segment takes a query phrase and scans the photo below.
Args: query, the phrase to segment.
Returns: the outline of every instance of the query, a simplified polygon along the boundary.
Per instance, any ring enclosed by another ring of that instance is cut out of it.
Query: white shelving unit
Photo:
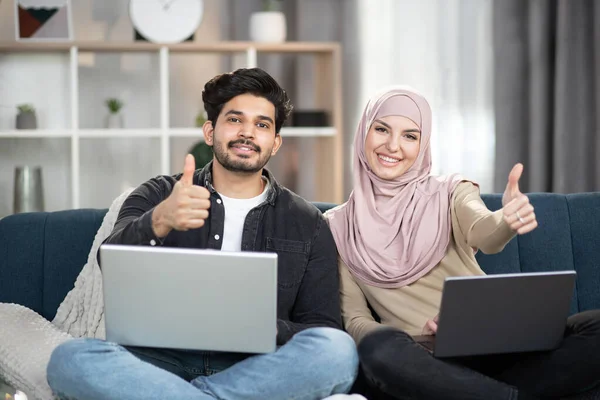
[[[313,54],[317,56],[316,66],[320,80],[317,84],[317,95],[315,100],[321,108],[329,111],[333,125],[329,127],[282,127],[282,136],[295,137],[315,137],[321,140],[315,148],[322,163],[316,176],[318,200],[341,203],[343,194],[343,167],[342,152],[341,85],[340,46],[336,43],[324,43],[290,42],[279,44],[264,44],[248,42],[220,42],[204,44],[194,43],[185,43],[170,45],[161,45],[149,43],[80,42],[62,43],[0,42],[0,52],[69,52],[69,69],[71,114],[70,127],[66,129],[38,130],[0,130],[0,138],[69,138],[71,143],[71,203],[73,208],[80,208],[80,140],[90,138],[160,138],[160,168],[162,174],[170,174],[170,139],[184,137],[202,138],[202,130],[195,128],[174,128],[170,126],[169,58],[172,53],[208,53],[245,54],[246,67],[256,67],[258,53],[296,53]],[[152,129],[81,129],[79,121],[79,55],[83,52],[157,52],[159,57],[160,113],[160,128]]]

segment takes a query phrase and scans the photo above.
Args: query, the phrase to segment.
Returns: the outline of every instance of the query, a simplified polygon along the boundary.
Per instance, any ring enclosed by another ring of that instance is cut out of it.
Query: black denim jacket
[[[263,170],[271,185],[266,201],[250,211],[245,220],[242,241],[242,251],[276,252],[278,256],[278,270],[277,345],[285,344],[296,332],[312,327],[331,327],[341,329],[341,318],[336,247],[329,227],[318,209],[310,203],[279,184],[268,171]],[[204,227],[183,232],[173,230],[163,239],[156,238],[152,228],[152,214],[154,207],[168,197],[180,175],[155,177],[136,188],[123,204],[112,232],[104,243],[138,245],[152,245],[173,247],[221,249],[224,226],[224,209],[222,200],[212,185],[212,163],[194,173],[193,184],[206,187],[211,193],[211,207]]]

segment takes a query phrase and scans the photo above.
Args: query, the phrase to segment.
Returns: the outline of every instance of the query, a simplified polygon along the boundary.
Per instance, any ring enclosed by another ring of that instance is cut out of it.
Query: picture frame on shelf
[[[14,0],[15,22],[15,33],[17,41],[32,41],[36,42],[53,41],[73,41],[72,13],[71,0]]]

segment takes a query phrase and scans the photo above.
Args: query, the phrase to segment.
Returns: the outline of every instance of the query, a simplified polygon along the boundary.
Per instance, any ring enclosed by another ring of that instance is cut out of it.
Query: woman
[[[411,89],[396,86],[376,96],[366,106],[355,137],[354,190],[347,202],[326,213],[339,251],[342,308],[345,327],[358,343],[362,369],[369,384],[386,398],[455,399],[519,399],[566,395],[599,384],[600,377],[600,327],[598,311],[585,312],[569,318],[566,334],[560,349],[551,352],[475,357],[445,361],[435,358],[410,337],[419,334],[435,334],[443,284],[445,277],[484,274],[475,258],[475,252],[498,253],[515,235],[528,233],[537,227],[536,216],[527,196],[519,191],[518,182],[524,166],[517,164],[510,173],[502,201],[503,208],[495,212],[488,210],[481,199],[477,185],[456,175],[441,177],[431,176],[431,110],[425,98]],[[370,308],[376,312],[382,322],[375,321]],[[593,360],[583,362],[588,353]]]

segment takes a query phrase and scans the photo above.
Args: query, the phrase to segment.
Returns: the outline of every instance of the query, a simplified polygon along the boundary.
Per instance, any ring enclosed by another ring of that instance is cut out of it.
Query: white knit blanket
[[[57,310],[57,314],[51,323],[35,312],[25,307],[15,304],[0,303],[0,378],[10,385],[26,393],[29,400],[35,399],[44,400],[54,398],[46,380],[46,368],[53,350],[60,344],[73,337],[105,338],[104,309],[102,290],[102,278],[96,256],[100,245],[112,230],[122,204],[133,189],[129,189],[113,201],[96,235],[86,263],[77,278],[74,287],[68,294]]]

